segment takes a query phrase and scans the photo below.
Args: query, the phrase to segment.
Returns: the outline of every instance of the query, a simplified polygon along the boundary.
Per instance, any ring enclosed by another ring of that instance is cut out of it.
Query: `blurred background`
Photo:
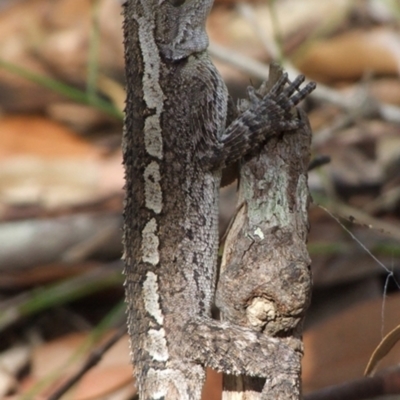
[[[124,70],[120,0],[1,0],[0,5],[0,398],[68,399],[131,399],[135,397],[124,320],[121,232],[124,182],[120,148],[124,102]],[[310,208],[311,227],[309,245],[314,281],[313,301],[306,320],[303,374],[305,392],[361,377],[370,357],[382,338],[400,323],[400,0],[216,0],[208,22],[210,51],[234,98],[245,97],[247,85],[257,85],[268,76],[268,63],[278,60],[293,78],[299,71],[318,83],[317,91],[303,105],[309,116],[314,134],[312,151],[315,158],[331,157],[329,163],[310,171],[309,182],[314,201]],[[221,190],[221,234],[235,209],[235,184]],[[393,338],[386,357],[379,363],[379,370],[400,363],[400,347]],[[203,399],[219,399],[220,376],[211,374]],[[105,356],[96,367],[87,372],[99,353]]]

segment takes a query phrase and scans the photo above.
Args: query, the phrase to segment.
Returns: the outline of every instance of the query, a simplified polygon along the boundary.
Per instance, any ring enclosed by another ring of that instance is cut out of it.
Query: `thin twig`
[[[106,352],[125,335],[127,330],[125,320],[118,329],[111,338],[110,338],[103,344],[94,349],[88,357],[86,361],[77,372],[73,375],[61,386],[52,394],[48,398],[48,400],[57,400],[63,395],[85,375],[88,371],[99,363]]]
[[[268,79],[268,67],[264,64],[258,61],[220,45],[213,43],[209,47],[209,51],[212,56],[221,61],[233,66],[246,73],[262,80]],[[316,100],[328,102],[347,111],[358,110],[360,107],[358,96],[358,85],[352,87],[348,94],[343,94],[322,84],[318,83],[317,89],[309,96]],[[376,110],[384,121],[394,123],[400,123],[400,108],[386,103],[376,103]],[[294,66],[287,62],[284,62],[283,67],[289,74],[291,78],[299,75],[299,72]]]
[[[305,396],[303,400],[358,400],[371,399],[380,396],[394,394],[400,394],[400,368],[396,368],[396,369],[381,375],[372,377],[367,377],[337,385],[328,387],[314,392]]]
[[[400,229],[394,224],[373,217],[362,210],[337,201],[330,208],[336,213],[348,220],[351,216],[352,221],[367,226],[367,227],[381,231],[386,234],[389,235],[395,239],[400,241]]]

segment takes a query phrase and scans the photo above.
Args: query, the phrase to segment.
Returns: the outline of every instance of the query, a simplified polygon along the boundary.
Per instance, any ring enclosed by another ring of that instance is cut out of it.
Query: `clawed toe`
[[[300,75],[296,77],[294,81],[289,84],[289,86],[284,89],[283,94],[287,96],[288,98],[297,90],[299,90],[300,85],[305,81],[305,77],[304,75]]]
[[[288,75],[289,74],[285,73],[281,75],[281,76],[278,80],[273,86],[268,94],[270,95],[274,95],[278,93],[282,90],[284,86],[288,81]]]
[[[284,73],[275,84],[270,91],[263,99],[274,99],[275,103],[280,107],[284,114],[287,114],[305,98],[316,88],[316,84],[313,82],[308,83],[304,88],[299,88],[305,80],[305,76],[301,75],[297,76],[293,82],[290,82],[286,73]],[[257,101],[257,92],[253,90],[254,91],[249,91],[249,97],[252,102]],[[286,88],[285,86],[288,81],[289,84]]]

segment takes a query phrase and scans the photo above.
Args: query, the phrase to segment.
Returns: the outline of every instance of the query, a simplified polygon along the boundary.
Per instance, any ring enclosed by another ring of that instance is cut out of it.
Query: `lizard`
[[[304,79],[300,77],[287,86],[287,75],[282,76],[267,96],[252,103],[248,110],[228,122],[230,102],[226,86],[207,53],[208,38],[204,25],[214,0],[126,0],[123,5],[127,100],[122,149],[125,172],[124,239],[125,281],[128,327],[139,395],[139,400],[200,400],[207,366],[226,373],[268,376],[274,367],[290,374],[301,356],[300,352],[275,338],[270,338],[247,328],[212,319],[211,314],[216,282],[218,238],[218,201],[222,169],[262,145],[268,137],[297,128],[300,122],[292,117],[291,110],[315,88],[312,83],[299,90]]]

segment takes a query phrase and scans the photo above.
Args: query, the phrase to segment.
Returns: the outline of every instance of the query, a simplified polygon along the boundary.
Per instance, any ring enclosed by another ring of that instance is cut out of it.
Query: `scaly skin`
[[[228,96],[226,86],[207,54],[208,39],[205,30],[205,21],[212,4],[211,0],[189,0],[176,7],[171,4],[183,2],[163,0],[128,0],[124,6],[124,28],[126,55],[127,100],[123,147],[127,194],[124,215],[126,298],[128,309],[128,325],[140,399],[200,400],[206,366],[228,373],[267,376],[279,355],[279,368],[290,374],[301,355],[276,339],[268,338],[247,329],[211,320],[211,309],[214,298],[218,240],[218,199],[222,168],[256,148],[269,136],[298,127],[299,121],[292,119],[291,109],[312,90],[311,85],[293,95],[302,81],[283,89],[288,77],[282,78],[268,96],[253,102],[251,107],[226,127]]]

